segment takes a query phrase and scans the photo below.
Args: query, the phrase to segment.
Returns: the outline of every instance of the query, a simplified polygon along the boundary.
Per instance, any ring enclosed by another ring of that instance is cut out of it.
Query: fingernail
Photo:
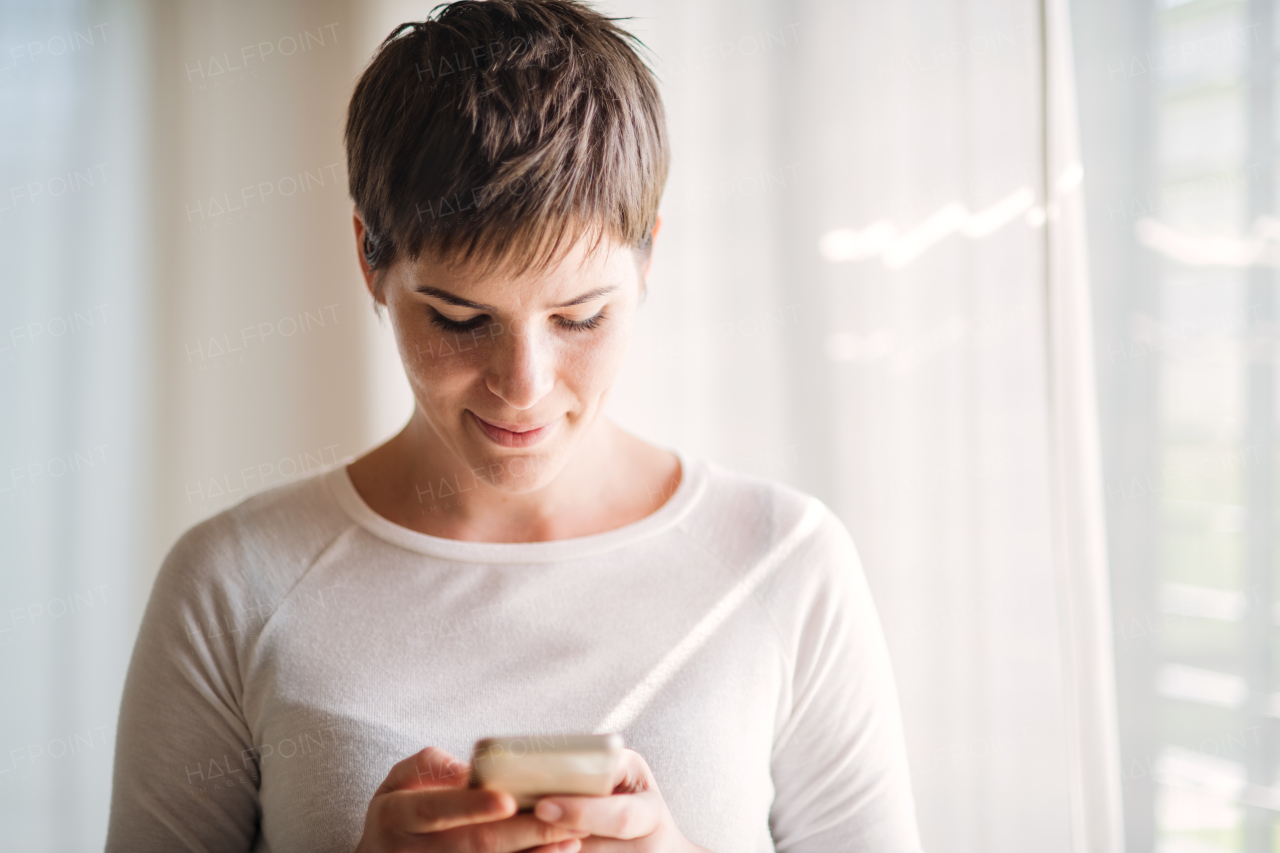
[[[535,814],[538,818],[547,822],[553,822],[559,819],[563,814],[563,808],[556,803],[542,799],[535,808]]]

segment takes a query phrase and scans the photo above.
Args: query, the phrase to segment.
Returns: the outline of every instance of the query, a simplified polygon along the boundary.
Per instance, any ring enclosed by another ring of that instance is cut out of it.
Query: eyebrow
[[[483,311],[495,311],[493,307],[462,298],[443,290],[427,285],[416,287],[416,291],[425,295],[431,296],[454,306]],[[617,290],[617,285],[601,287],[590,290],[567,302],[551,307],[556,308],[565,308],[585,303]]]
[[[570,307],[588,302],[612,292],[617,289],[617,285],[600,287],[584,293],[570,301],[551,307],[560,308]]]
[[[459,297],[448,292],[428,285],[424,285],[416,288],[417,292],[434,297],[442,301],[452,305],[479,310],[493,310],[492,307]]]

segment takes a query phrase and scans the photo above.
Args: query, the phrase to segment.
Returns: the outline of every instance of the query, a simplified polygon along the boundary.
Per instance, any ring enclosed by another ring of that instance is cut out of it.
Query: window
[[[1098,344],[1127,840],[1131,851],[1279,850],[1280,788],[1274,742],[1280,705],[1274,656],[1277,632],[1276,384],[1276,265],[1280,263],[1280,218],[1276,218],[1275,35],[1273,3],[1188,0],[1124,5],[1087,1],[1074,4],[1076,47]]]

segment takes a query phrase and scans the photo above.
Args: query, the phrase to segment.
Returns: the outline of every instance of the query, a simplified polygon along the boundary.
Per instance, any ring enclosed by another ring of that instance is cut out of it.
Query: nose
[[[492,348],[486,375],[486,384],[489,390],[515,409],[527,410],[533,407],[551,391],[555,384],[554,353],[551,342],[546,340],[529,324],[509,328],[497,336],[496,346]]]

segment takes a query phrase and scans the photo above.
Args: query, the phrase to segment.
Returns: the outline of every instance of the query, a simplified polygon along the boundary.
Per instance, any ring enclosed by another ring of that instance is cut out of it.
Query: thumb
[[[425,788],[440,788],[465,787],[469,780],[470,766],[439,747],[428,747],[394,765],[376,793],[380,794],[392,791]]]

